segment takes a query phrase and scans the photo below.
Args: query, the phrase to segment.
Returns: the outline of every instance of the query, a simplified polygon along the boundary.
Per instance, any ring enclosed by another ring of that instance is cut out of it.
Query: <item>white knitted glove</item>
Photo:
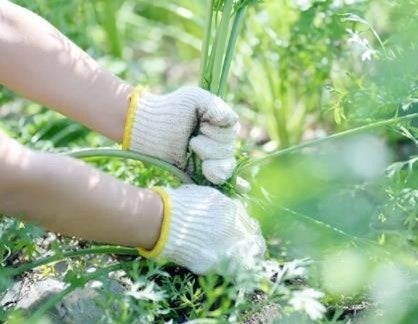
[[[237,114],[220,98],[198,87],[184,87],[166,95],[154,95],[142,89],[134,91],[132,97],[125,129],[123,148],[128,149],[159,158],[174,164],[184,170],[186,166],[186,155],[189,144],[203,162],[202,169],[204,176],[213,183],[218,184],[225,182],[232,174],[236,164],[234,157],[235,143],[239,127]],[[192,138],[192,133],[199,125],[199,134]]]
[[[227,197],[211,187],[192,185],[185,185],[175,189],[166,189],[158,188],[154,189],[160,194],[164,203],[164,217],[160,236],[158,241],[152,250],[139,249],[140,254],[146,257],[153,258],[160,256],[187,268],[198,274],[204,274],[211,270],[219,272],[226,262],[232,265],[229,269],[245,268],[250,270],[255,264],[256,260],[261,259],[265,251],[265,242],[262,236],[258,223],[248,216],[242,204]]]

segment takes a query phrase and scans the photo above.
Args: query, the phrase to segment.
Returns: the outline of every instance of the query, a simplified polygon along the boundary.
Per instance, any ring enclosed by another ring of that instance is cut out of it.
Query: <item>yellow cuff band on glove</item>
[[[171,222],[171,213],[172,211],[171,200],[167,192],[163,188],[159,187],[151,188],[151,189],[160,196],[163,202],[163,217],[159,239],[155,245],[151,250],[147,250],[142,248],[138,248],[139,254],[147,258],[154,258],[160,255],[164,248],[167,242],[169,234],[169,230]]]
[[[137,85],[132,91],[129,96],[130,101],[127,114],[124,131],[123,137],[122,148],[123,150],[127,150],[129,149],[131,145],[132,129],[134,123],[135,113],[137,106],[139,98],[145,89],[143,86]]]

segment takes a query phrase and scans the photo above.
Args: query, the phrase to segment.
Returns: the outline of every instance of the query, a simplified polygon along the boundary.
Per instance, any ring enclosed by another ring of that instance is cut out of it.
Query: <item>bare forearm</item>
[[[120,142],[122,138],[128,103],[128,95],[133,87],[103,69],[88,55],[42,18],[25,9],[6,1],[0,1],[0,83],[18,93],[28,98],[58,111],[80,122],[114,140]]]
[[[148,190],[142,189],[126,184],[79,161],[67,157],[30,151],[26,149],[17,148],[4,151],[0,161],[0,213],[19,217],[26,221],[32,222],[49,230],[94,241],[138,247],[152,248],[159,236],[162,214],[162,203],[158,195]]]

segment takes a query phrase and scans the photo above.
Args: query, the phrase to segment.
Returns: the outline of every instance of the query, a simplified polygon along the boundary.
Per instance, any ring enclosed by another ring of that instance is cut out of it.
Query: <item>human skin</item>
[[[132,86],[99,66],[97,62],[67,38],[49,23],[37,15],[8,1],[0,0],[0,84],[4,85],[18,94],[55,110],[101,133],[117,142],[122,140],[128,105],[128,96],[132,89]]]
[[[72,158],[29,150],[0,132],[0,213],[19,217],[53,231],[96,241],[137,247],[152,248],[158,239],[162,218],[163,206],[159,195],[152,191],[135,187],[120,181]],[[6,0],[0,0],[0,84],[27,98],[51,108],[76,120],[118,142],[122,140],[125,122],[129,101],[128,96],[132,89],[130,85],[100,67],[97,62],[68,39],[55,28],[39,16]]]

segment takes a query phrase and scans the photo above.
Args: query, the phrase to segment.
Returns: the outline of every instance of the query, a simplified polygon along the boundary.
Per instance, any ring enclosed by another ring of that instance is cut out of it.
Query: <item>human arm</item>
[[[257,222],[248,216],[242,204],[225,196],[213,188],[193,185],[183,186],[176,188],[157,188],[152,191],[138,188],[122,182],[72,158],[29,150],[0,132],[0,214],[12,216],[62,234],[99,242],[137,247],[143,256],[152,258],[162,257],[188,268],[194,272],[201,274],[213,270],[224,273],[219,267],[226,261],[238,267],[251,268],[256,260],[264,253],[265,245]]]
[[[236,164],[234,157],[235,141],[238,130],[238,117],[223,100],[198,87],[184,87],[166,95],[156,95],[144,90],[136,99],[134,104],[128,98],[132,91],[132,86],[100,67],[97,62],[44,19],[31,12],[8,1],[0,1],[0,83],[20,94],[53,109],[78,121],[118,142],[125,142],[124,148],[154,156],[175,164],[182,169],[186,169],[186,154],[191,142],[191,147],[203,161],[202,165],[203,173],[211,182],[219,184],[224,182],[231,176]],[[128,107],[131,102],[132,123],[126,123]],[[200,128],[200,133],[194,136],[195,128]]]
[[[26,9],[4,0],[0,0],[0,84],[4,85],[19,94],[68,116],[118,142],[122,140],[129,100],[128,96],[132,89],[129,84],[104,69],[91,57],[44,19]]]
[[[152,248],[159,237],[162,217],[162,203],[159,195],[151,191],[130,185],[116,179],[77,160],[59,155],[34,151],[27,149],[0,132],[0,213],[11,216],[18,217],[27,222],[31,222],[52,231],[89,240],[106,243],[137,247]]]

